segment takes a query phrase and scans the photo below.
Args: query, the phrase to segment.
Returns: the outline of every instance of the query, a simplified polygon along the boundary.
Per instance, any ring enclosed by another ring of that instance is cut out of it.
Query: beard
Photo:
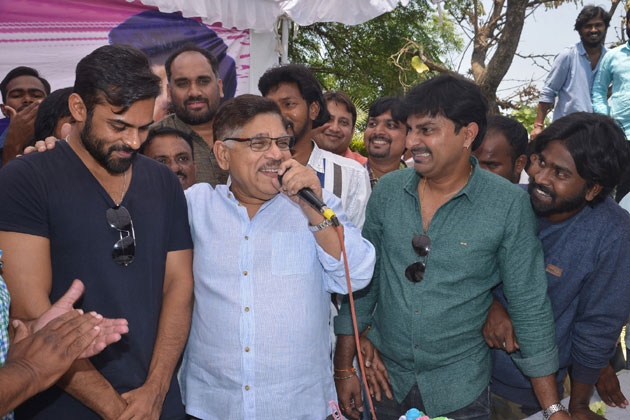
[[[129,168],[136,158],[138,152],[123,144],[119,145],[112,145],[109,149],[105,150],[106,141],[95,136],[92,132],[92,116],[89,112],[85,124],[80,134],[80,138],[83,145],[90,155],[103,167],[111,174],[118,174],[123,173]],[[120,158],[116,159],[112,156],[115,151],[122,151],[132,154],[127,158]]]
[[[296,138],[296,143],[300,141],[305,135],[308,130],[308,125],[309,121],[308,120],[308,116],[306,116],[306,118],[299,132],[295,132],[295,124],[293,124],[294,137]],[[310,139],[307,140],[310,141]]]
[[[549,189],[538,184],[530,177],[528,189],[531,204],[534,211],[537,216],[547,217],[555,214],[571,212],[580,208],[586,203],[585,197],[587,190],[586,186],[577,194],[571,197],[561,200],[557,200],[557,195]],[[532,195],[533,189],[538,189],[549,195],[551,199],[550,202],[541,202]]]
[[[190,97],[181,104],[174,101],[172,104],[174,112],[180,120],[189,125],[198,125],[206,123],[212,120],[214,117],[218,108],[219,99],[218,95],[212,103],[208,98],[202,97]],[[190,112],[185,106],[190,102],[204,102],[207,106],[207,110],[201,113]]]

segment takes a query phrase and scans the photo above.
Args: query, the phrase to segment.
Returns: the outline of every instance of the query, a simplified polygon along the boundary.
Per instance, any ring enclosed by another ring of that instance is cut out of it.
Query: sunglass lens
[[[126,231],[130,230],[131,226],[131,217],[127,209],[122,206],[107,209],[106,214],[106,219],[109,225],[113,228],[120,230]]]
[[[414,283],[418,283],[423,280],[423,278],[426,266],[423,262],[416,262],[407,267],[405,274],[406,278],[410,281]]]
[[[412,246],[414,250],[420,257],[424,257],[428,255],[430,248],[430,238],[426,235],[415,235],[412,239]]]
[[[120,240],[115,243],[112,252],[112,257],[116,263],[127,266],[129,264],[134,260],[135,250],[135,242],[133,237],[129,235],[124,237]]]

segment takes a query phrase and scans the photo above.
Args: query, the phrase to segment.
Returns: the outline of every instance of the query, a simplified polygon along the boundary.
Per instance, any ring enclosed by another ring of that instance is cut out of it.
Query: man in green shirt
[[[419,408],[431,417],[442,415],[457,419],[490,419],[490,410],[488,386],[491,373],[490,351],[482,335],[482,328],[492,301],[491,289],[502,282],[510,304],[509,309],[521,350],[513,356],[515,362],[531,380],[541,405],[554,420],[569,419],[559,402],[553,375],[558,366],[553,317],[547,294],[542,248],[536,234],[536,223],[526,192],[495,175],[480,169],[470,151],[480,144],[486,129],[487,102],[473,82],[450,75],[441,75],[412,89],[405,100],[408,117],[407,147],[413,153],[414,167],[393,172],[383,177],[376,186],[368,203],[363,235],[376,246],[377,258],[373,280],[368,289],[355,293],[358,330],[364,333],[362,347],[370,364],[367,375],[379,420],[396,419],[411,407]],[[360,385],[356,376],[342,373],[350,370],[355,352],[349,306],[346,301],[335,321],[335,331],[339,335],[335,358],[335,376],[340,406],[347,417],[358,418],[361,411]],[[381,399],[381,387],[386,397]]]

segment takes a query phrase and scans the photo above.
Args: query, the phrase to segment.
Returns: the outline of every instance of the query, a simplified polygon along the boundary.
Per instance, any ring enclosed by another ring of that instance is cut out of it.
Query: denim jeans
[[[424,412],[425,411],[421,395],[418,386],[415,385],[400,405],[394,400],[390,400],[383,396],[381,403],[373,399],[376,417],[380,420],[397,420],[411,408],[416,408]],[[450,413],[442,414],[443,416],[457,420],[490,420],[490,392],[488,386],[476,400],[467,406]]]

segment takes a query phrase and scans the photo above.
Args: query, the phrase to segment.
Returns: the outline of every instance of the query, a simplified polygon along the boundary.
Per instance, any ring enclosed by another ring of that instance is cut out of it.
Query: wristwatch
[[[545,420],[549,420],[552,415],[558,412],[563,411],[567,413],[568,415],[569,411],[560,403],[555,403],[548,407],[543,411],[543,419]]]
[[[328,219],[324,219],[324,221],[319,224],[314,226],[309,224],[309,230],[312,232],[316,232],[324,229],[334,224]]]

